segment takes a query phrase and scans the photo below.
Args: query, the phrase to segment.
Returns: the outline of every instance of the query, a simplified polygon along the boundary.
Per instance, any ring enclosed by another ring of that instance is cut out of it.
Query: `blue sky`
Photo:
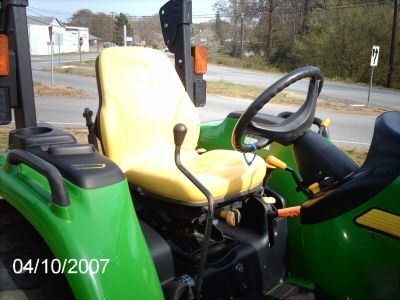
[[[28,9],[28,14],[55,16],[65,22],[71,14],[78,9],[85,8],[92,10],[94,12],[103,12],[110,13],[111,11],[116,12],[123,12],[130,15],[140,16],[145,15],[151,15],[157,13],[159,9],[167,0],[105,0],[66,0],[62,1],[58,0],[30,0],[29,3],[30,9]],[[193,14],[195,15],[214,14],[212,6],[217,0],[193,0]],[[193,22],[206,21],[207,19],[194,18]],[[44,9],[49,11],[40,11]]]

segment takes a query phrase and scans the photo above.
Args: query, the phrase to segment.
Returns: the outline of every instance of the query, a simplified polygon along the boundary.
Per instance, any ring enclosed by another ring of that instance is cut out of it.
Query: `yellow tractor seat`
[[[173,128],[178,122],[187,125],[187,134],[181,150],[181,160],[184,166],[205,186],[209,189],[216,201],[234,197],[237,194],[245,193],[257,187],[262,183],[266,170],[265,162],[258,155],[250,167],[244,160],[242,153],[229,150],[213,150],[200,155],[196,151],[199,136],[200,126],[196,109],[187,94],[170,60],[161,51],[137,47],[119,47],[106,49],[100,54],[96,68],[100,100],[98,119],[104,153],[121,168],[131,185],[155,195],[187,205],[201,206],[207,204],[206,198],[177,168],[174,161],[174,148]]]

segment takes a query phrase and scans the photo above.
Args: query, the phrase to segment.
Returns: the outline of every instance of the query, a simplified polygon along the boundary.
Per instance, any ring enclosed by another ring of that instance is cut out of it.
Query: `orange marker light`
[[[0,34],[0,76],[7,76],[9,73],[9,59],[8,42],[8,38],[6,35],[2,34]]]
[[[201,75],[207,73],[208,53],[208,48],[205,46],[195,46],[194,49],[194,73],[198,75]]]

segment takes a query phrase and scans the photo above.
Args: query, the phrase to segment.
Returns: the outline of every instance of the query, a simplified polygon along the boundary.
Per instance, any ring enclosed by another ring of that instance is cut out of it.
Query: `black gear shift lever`
[[[174,142],[176,147],[181,147],[183,143],[187,132],[187,128],[184,124],[180,123],[179,123],[175,125],[173,130],[174,134]]]
[[[173,133],[174,133],[175,151],[175,163],[177,167],[206,197],[208,202],[208,208],[206,222],[206,227],[204,235],[204,240],[202,248],[198,274],[196,282],[196,289],[195,298],[200,300],[201,289],[204,277],[204,271],[208,254],[208,250],[211,233],[214,216],[214,200],[211,194],[208,189],[189,172],[182,164],[180,160],[180,153],[181,147],[184,141],[187,132],[187,128],[183,123],[179,123],[174,126]]]

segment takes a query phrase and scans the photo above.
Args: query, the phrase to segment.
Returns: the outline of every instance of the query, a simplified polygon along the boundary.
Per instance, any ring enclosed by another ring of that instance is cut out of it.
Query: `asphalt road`
[[[52,123],[57,126],[64,127],[83,127],[85,124],[82,114],[85,107],[90,107],[96,114],[98,106],[98,100],[94,98],[82,99],[58,98],[36,97],[36,105],[38,121]],[[332,137],[335,143],[351,146],[362,147],[368,147],[371,141],[375,116],[371,115],[358,115],[358,114],[324,110],[317,110],[317,116],[324,118],[329,117],[333,121],[330,127]],[[235,99],[214,95],[208,95],[206,107],[201,108],[197,108],[201,121],[207,121],[224,119],[230,112],[244,110],[251,103],[247,100]],[[295,107],[271,104],[266,106],[263,110],[263,112],[275,115],[283,111],[294,110]]]
[[[252,85],[266,88],[272,84],[282,76],[281,74],[276,74],[231,68],[214,65],[209,65],[207,74],[204,79],[211,80],[220,80],[248,85]],[[368,87],[363,85],[339,83],[326,80],[320,98],[325,99],[358,104],[365,104],[368,96]],[[380,88],[373,88],[370,101],[372,105],[390,108],[400,110],[400,91]],[[50,66],[50,56],[32,57],[32,68],[37,69]],[[301,94],[305,94],[307,91],[308,82],[304,80],[289,87],[287,90],[293,92]],[[64,54],[60,56],[60,64],[75,61],[79,61],[79,54]],[[82,60],[93,60],[97,57],[97,53],[86,53],[82,55]],[[58,66],[58,56],[56,55],[54,60],[55,66]]]
[[[51,99],[43,97],[37,97],[36,101],[39,121],[50,122],[62,126],[80,127],[84,125],[82,114],[85,107],[89,107],[93,110],[96,111],[98,105],[96,80],[92,77],[88,77],[76,76],[68,74],[55,73],[55,82],[84,90],[91,94],[90,99],[67,99],[59,98]],[[323,118],[328,117],[332,118],[331,133],[335,142],[342,144],[366,147],[370,144],[372,136],[374,121],[376,116],[359,112],[348,112],[319,109],[317,115]],[[244,110],[249,105],[249,101],[229,98],[215,95],[208,95],[206,107],[198,109],[202,121],[222,119],[230,112],[240,110]],[[275,114],[285,110],[293,110],[293,107],[274,105],[268,105],[264,110],[264,112]],[[34,80],[44,82],[50,82],[50,73],[41,71],[33,70],[33,76]],[[76,57],[68,57],[68,60],[76,60]],[[258,73],[248,72],[253,76]]]
[[[54,80],[56,84],[60,84],[80,89],[86,91],[92,95],[90,96],[97,97],[97,85],[95,77],[76,76],[68,74],[60,73],[54,73]],[[37,81],[49,83],[51,82],[51,76],[49,72],[33,70],[32,72],[34,81]]]

